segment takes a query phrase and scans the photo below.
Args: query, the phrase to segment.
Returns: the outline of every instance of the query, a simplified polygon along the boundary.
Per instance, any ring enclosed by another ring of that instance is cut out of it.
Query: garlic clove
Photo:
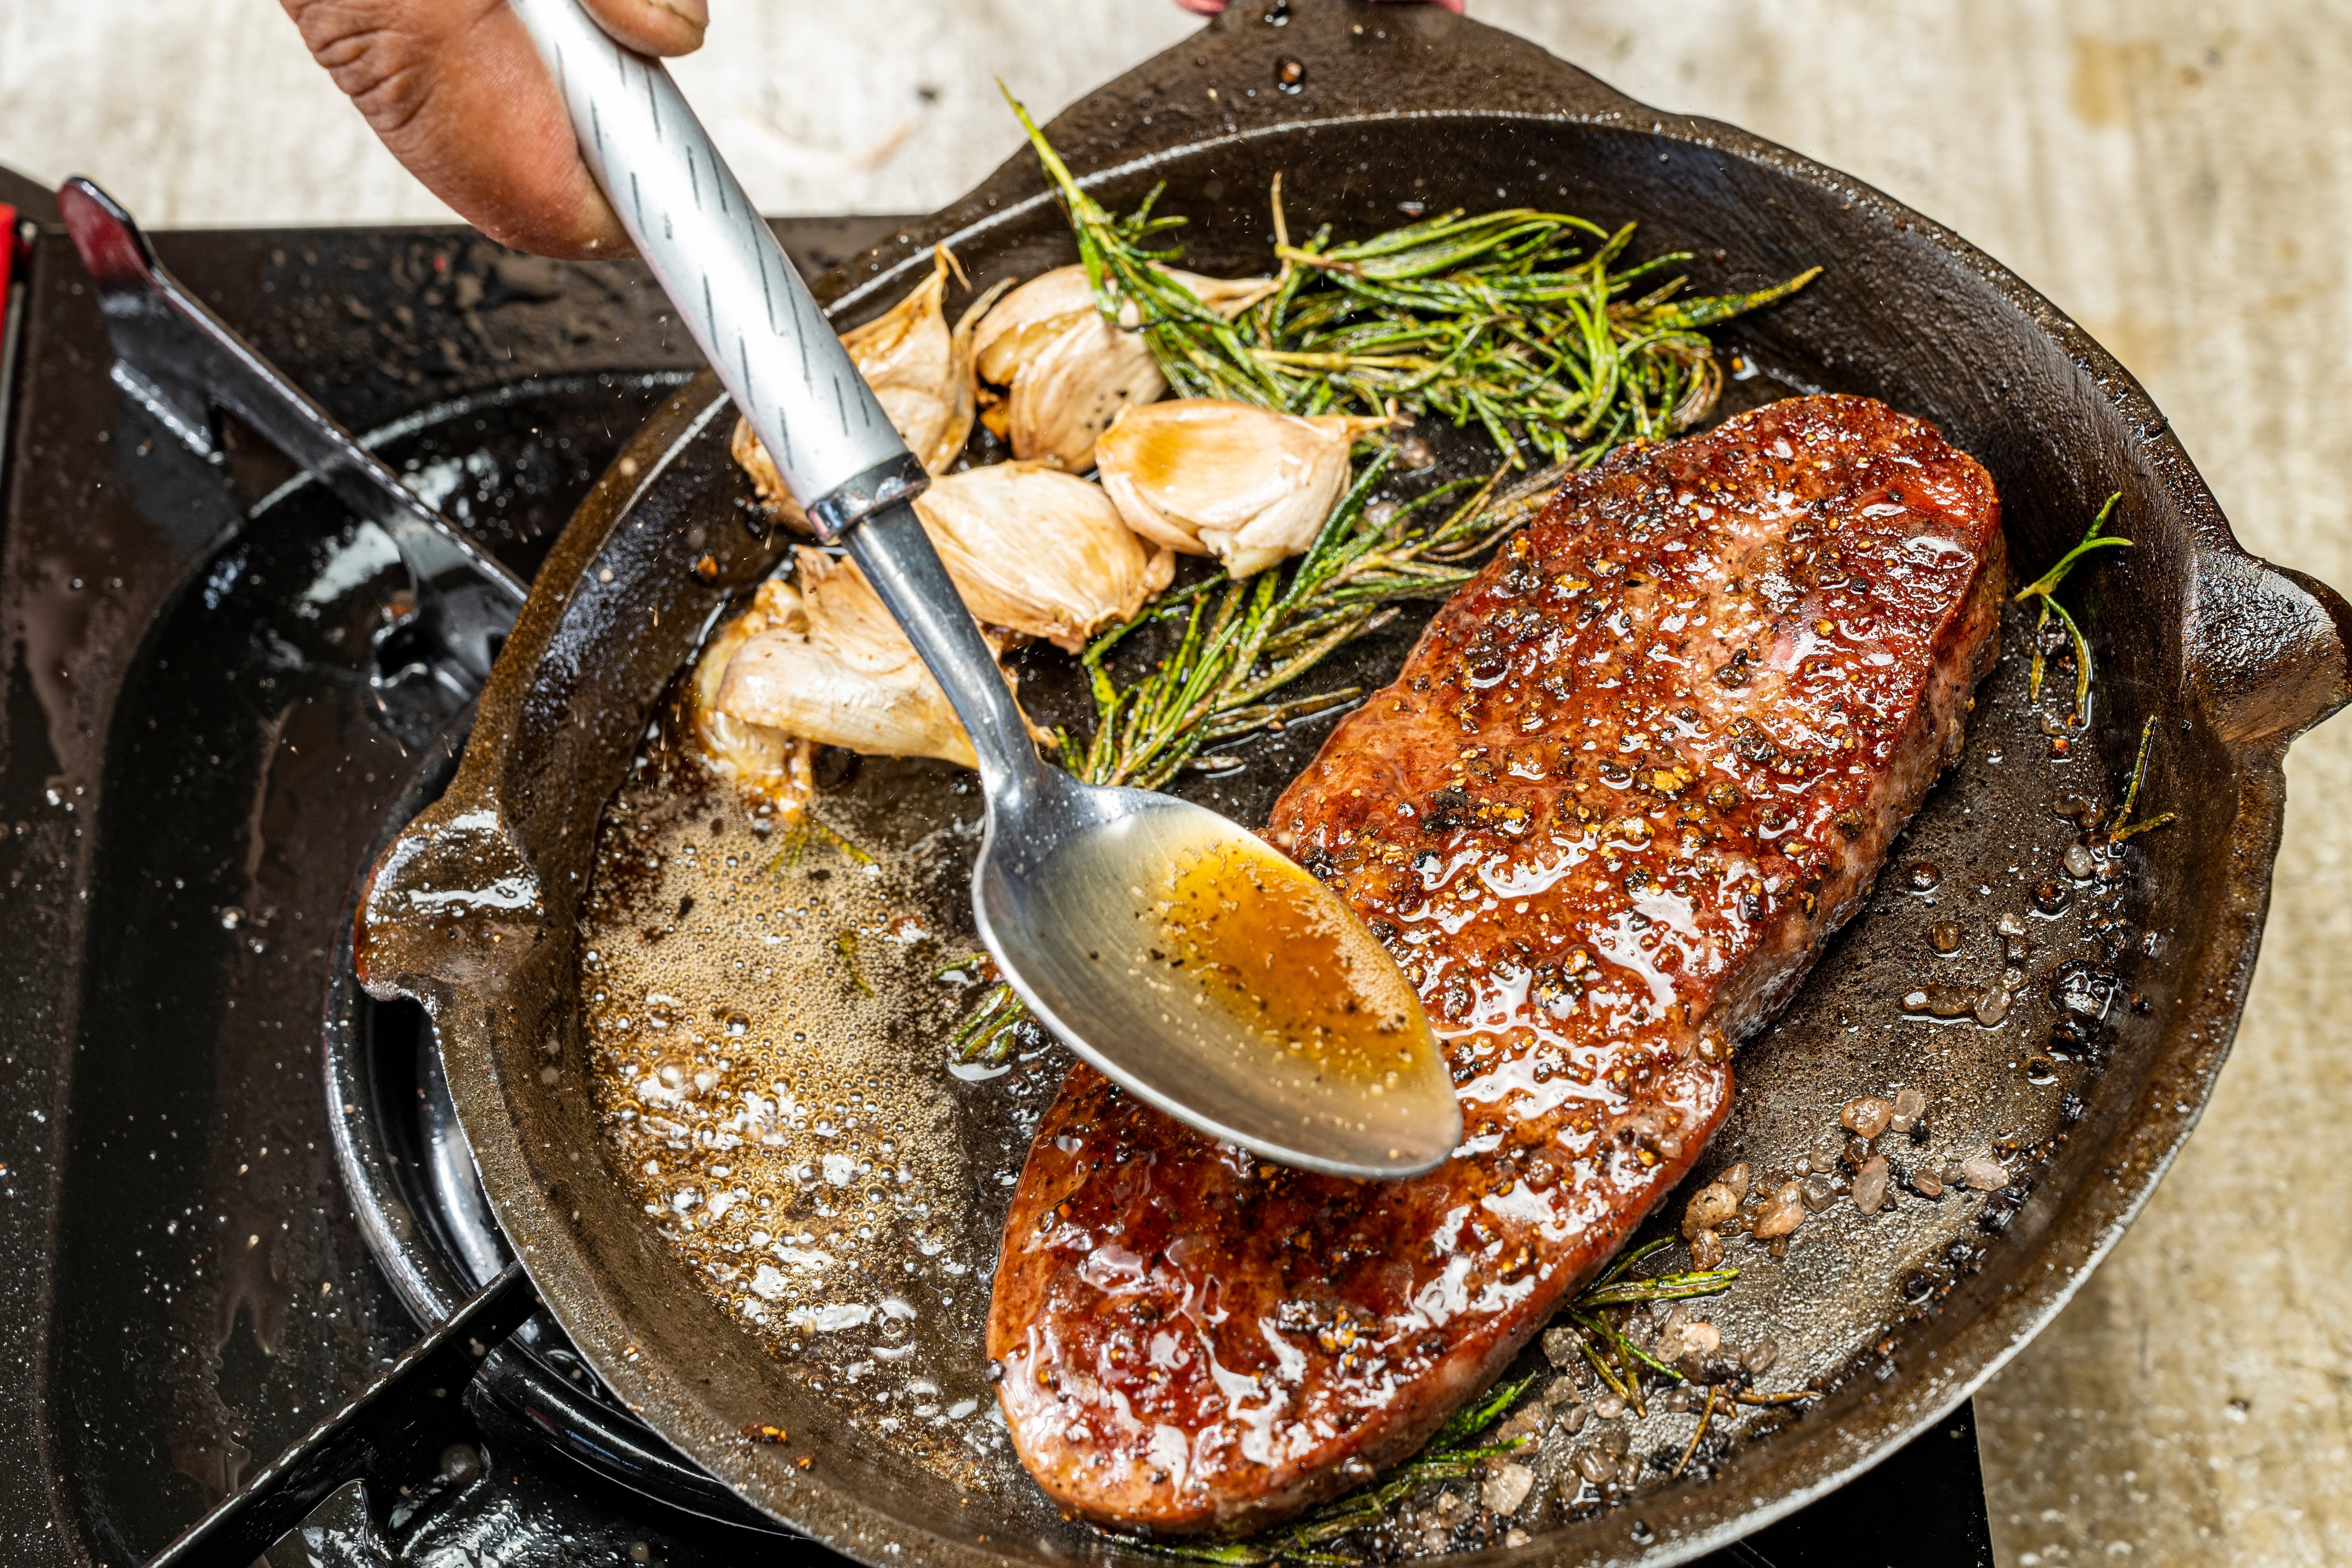
[[[1190,553],[1215,555],[1232,576],[1246,578],[1310,546],[1346,487],[1349,447],[1360,434],[1384,426],[1386,420],[1337,416],[1297,416],[1220,399],[1183,399],[1124,408],[1097,443],[1101,485],[1130,528],[1144,537]]]
[[[959,402],[952,339],[942,308],[950,264],[945,247],[937,247],[932,275],[884,314],[841,335],[841,342],[910,450],[930,469],[950,460],[969,433],[968,419],[960,432],[953,429]],[[938,447],[951,432],[956,437],[954,447],[942,455]]]
[[[999,385],[1010,385],[1021,367],[1072,324],[1073,318],[1086,312],[1100,317],[1084,267],[1067,266],[1045,272],[1004,295],[976,326],[972,341],[973,363],[982,380]]]
[[[1073,476],[1034,463],[1014,462],[974,468],[940,477],[913,503],[959,592],[977,620],[1078,652],[1096,630],[1129,616],[1172,580],[1173,558],[1168,548],[1149,546],[1130,531],[1102,489]]]
[[[728,663],[712,706],[719,712],[816,743],[836,745],[867,754],[934,757],[972,767],[977,758],[947,699],[856,563],[803,546],[795,552],[800,619],[774,621],[747,637]]]
[[[982,381],[1010,388],[1005,405],[990,423],[1009,439],[1016,456],[1080,473],[1094,465],[1093,442],[1123,406],[1156,401],[1168,388],[1136,323],[1139,315],[1131,302],[1123,309],[1118,327],[1104,319],[1083,266],[1068,266],[1044,273],[1004,297],[979,323],[972,340],[973,366]],[[1223,314],[1234,316],[1277,287],[1275,279],[1221,279],[1169,268],[1167,275]]]
[[[951,331],[941,309],[954,258],[943,246],[935,247],[933,274],[884,314],[843,334],[842,342],[898,433],[929,472],[940,472],[958,458],[968,440],[977,408],[971,355],[973,333],[1008,284],[1003,282],[973,302]],[[760,499],[797,530],[808,531],[803,510],[747,422],[739,417],[730,452],[751,478]]]
[[[1158,400],[1169,386],[1141,334],[1113,328],[1093,311],[1075,319],[1016,374],[1007,401],[1006,435],[1016,458],[1041,461],[1075,474],[1094,467],[1097,439],[1124,408]]]
[[[789,584],[772,579],[761,584],[751,607],[714,633],[698,660],[691,682],[689,698],[696,733],[707,761],[719,773],[748,791],[770,799],[790,815],[798,811],[814,792],[814,744],[785,731],[757,723],[720,709],[719,694],[733,658],[755,637],[772,627],[805,637],[807,624],[800,595]]]

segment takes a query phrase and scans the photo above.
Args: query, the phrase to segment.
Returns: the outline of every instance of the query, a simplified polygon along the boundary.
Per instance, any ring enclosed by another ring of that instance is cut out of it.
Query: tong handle
[[[65,225],[96,287],[116,354],[113,380],[198,455],[217,458],[208,412],[214,405],[230,409],[327,486],[347,507],[389,533],[414,579],[420,626],[434,647],[436,674],[466,697],[478,690],[528,593],[527,584],[461,534],[323,410],[170,276],[131,216],[92,182],[77,176],[57,194]]]
[[[865,517],[919,494],[929,479],[851,361],[808,289],[719,153],[664,66],[617,44],[575,0],[510,0],[557,82],[585,162],[702,352],[765,447],[822,538],[835,542]]]

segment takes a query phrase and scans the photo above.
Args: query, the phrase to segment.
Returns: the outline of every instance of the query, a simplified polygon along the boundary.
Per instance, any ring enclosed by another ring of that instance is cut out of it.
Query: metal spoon
[[[1039,761],[1012,694],[908,503],[929,482],[662,66],[616,45],[573,0],[511,0],[560,85],[586,162],[690,331],[826,541],[843,544],[891,610],[952,703],[978,753],[987,827],[973,885],[978,930],[1002,973],[1043,1025],[1121,1085],[1202,1131],[1298,1167],[1353,1176],[1398,1177],[1435,1168],[1460,1141],[1461,1116],[1442,1054],[1405,977],[1334,894],[1242,828],[1204,808],[1150,792],[1086,785]]]

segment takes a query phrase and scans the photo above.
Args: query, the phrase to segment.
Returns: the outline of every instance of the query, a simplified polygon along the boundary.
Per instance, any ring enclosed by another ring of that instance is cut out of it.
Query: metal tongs
[[[384,530],[412,577],[415,611],[383,636],[397,633],[428,667],[435,683],[459,703],[476,695],[527,595],[529,585],[466,537],[170,275],[131,216],[94,183],[76,176],[57,193],[64,224],[96,287],[116,357],[110,374],[118,385],[198,457],[218,464],[224,455],[215,419],[216,410],[231,411],[329,488],[353,513]]]

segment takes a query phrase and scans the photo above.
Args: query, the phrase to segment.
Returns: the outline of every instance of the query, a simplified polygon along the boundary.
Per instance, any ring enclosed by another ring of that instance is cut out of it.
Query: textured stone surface
[[[1866,178],[1969,235],[2074,313],[2149,384],[2251,547],[2341,585],[2352,585],[2343,476],[2352,471],[2352,400],[2342,377],[2352,272],[2352,12],[2329,0],[1685,0],[1666,15],[1639,0],[1475,0],[1475,15],[1521,31],[1654,103],[1737,121]],[[2340,721],[2298,745],[2269,939],[2243,1031],[2206,1121],[2133,1231],[2063,1318],[1979,1398],[1985,1466],[2002,1563],[2315,1563],[2340,1559],[2352,1506],[2352,1176],[2328,1133],[2351,1111],[2352,820],[2331,807],[2352,792],[2352,721]],[[1173,40],[1192,24],[1165,0],[908,0],[885,6],[719,0],[712,48],[679,71],[758,199],[773,211],[923,211],[955,195],[1014,149],[990,78],[995,74],[1045,111]],[[0,4],[0,160],[46,177],[90,173],[155,224],[368,221],[442,216],[345,111],[268,0]]]

